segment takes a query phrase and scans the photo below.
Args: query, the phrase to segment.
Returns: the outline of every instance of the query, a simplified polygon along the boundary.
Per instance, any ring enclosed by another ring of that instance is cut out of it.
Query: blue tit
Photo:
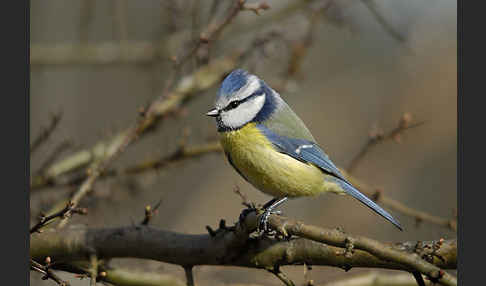
[[[214,107],[206,115],[215,117],[222,147],[230,164],[248,182],[261,191],[275,198],[264,206],[265,211],[259,222],[259,228],[263,225],[264,231],[268,230],[266,224],[268,217],[272,210],[290,198],[315,195],[328,192],[350,195],[364,204],[402,230],[400,223],[387,212],[370,199],[364,195],[349,183],[323,150],[319,146],[305,125],[280,96],[277,92],[256,76],[240,69],[233,71],[224,79],[218,92]]]

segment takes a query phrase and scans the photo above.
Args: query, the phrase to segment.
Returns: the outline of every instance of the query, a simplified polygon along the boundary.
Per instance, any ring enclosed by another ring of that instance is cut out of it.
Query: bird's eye
[[[238,106],[240,103],[240,101],[234,101],[229,104],[230,109],[234,109],[234,108],[238,107]]]

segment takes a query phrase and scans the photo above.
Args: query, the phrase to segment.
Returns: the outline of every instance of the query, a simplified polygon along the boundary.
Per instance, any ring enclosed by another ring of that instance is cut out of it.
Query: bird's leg
[[[241,222],[244,221],[247,215],[252,212],[256,212],[257,210],[257,209],[253,204],[251,205],[247,205],[247,208],[242,211],[239,217],[239,221]],[[279,199],[275,198],[265,203],[262,207],[262,209],[265,210],[278,200]]]
[[[268,208],[274,203],[278,200],[278,198],[274,198],[272,199],[263,205],[262,207],[264,210]]]
[[[264,212],[261,216],[259,220],[258,227],[259,231],[262,232],[266,233],[270,232],[270,230],[267,223],[269,218],[270,214],[279,214],[282,212],[278,211],[274,211],[274,209],[288,200],[287,196],[282,198],[275,198],[268,202],[263,206],[264,210]]]

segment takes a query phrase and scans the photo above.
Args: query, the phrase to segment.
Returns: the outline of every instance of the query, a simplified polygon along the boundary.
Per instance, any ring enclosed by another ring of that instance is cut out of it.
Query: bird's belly
[[[321,170],[313,165],[304,163],[275,150],[272,144],[255,128],[246,126],[236,131],[222,133],[221,140],[222,145],[234,168],[249,182],[259,190],[275,197],[293,197],[314,195],[318,194],[324,190],[324,175]]]

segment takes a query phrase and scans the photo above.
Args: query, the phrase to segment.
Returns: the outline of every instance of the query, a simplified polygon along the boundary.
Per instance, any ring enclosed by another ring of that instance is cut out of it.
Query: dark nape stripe
[[[266,95],[265,102],[263,106],[251,122],[255,122],[260,123],[266,121],[274,112],[277,107],[278,104],[276,98],[273,93],[272,89],[268,87],[264,81],[260,80],[261,88],[259,89],[261,93],[265,93]]]

